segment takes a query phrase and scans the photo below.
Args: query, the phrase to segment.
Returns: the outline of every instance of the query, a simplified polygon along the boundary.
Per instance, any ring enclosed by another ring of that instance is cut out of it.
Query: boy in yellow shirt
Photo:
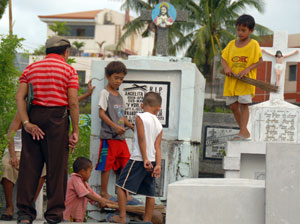
[[[247,124],[249,119],[249,113],[248,104],[252,103],[252,98],[255,94],[255,86],[248,84],[237,79],[233,76],[237,76],[241,77],[246,76],[253,79],[256,79],[256,70],[262,63],[262,53],[259,45],[257,41],[250,38],[250,34],[254,32],[255,21],[253,17],[249,15],[242,15],[237,19],[236,24],[237,34],[238,38],[229,42],[225,49],[222,52],[222,56],[221,63],[226,75],[225,79],[223,96],[226,96],[226,104],[229,105],[240,128],[238,135],[231,140],[249,140],[250,134],[247,128]]]

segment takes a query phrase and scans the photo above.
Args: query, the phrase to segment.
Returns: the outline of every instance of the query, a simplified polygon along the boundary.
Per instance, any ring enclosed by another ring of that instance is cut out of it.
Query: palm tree
[[[1,19],[5,11],[5,9],[8,3],[8,0],[1,0],[0,3],[0,19]]]
[[[74,41],[72,44],[75,46],[78,56],[80,55],[80,49],[86,44],[83,42]]]
[[[228,0],[200,0],[202,1],[187,0],[185,3],[184,9],[189,12],[189,19],[187,28],[182,36],[176,42],[171,49],[171,52],[176,52],[187,47],[186,56],[193,58],[193,62],[199,67],[201,72],[207,77],[212,79],[213,63],[214,56],[220,55],[221,51],[229,41],[235,38],[235,21],[241,13],[246,7],[255,7],[259,12],[263,12],[264,8],[264,0],[238,0],[234,1]],[[254,38],[271,33],[269,29],[258,24],[256,24]]]
[[[56,22],[53,24],[49,25],[49,29],[53,31],[56,35],[61,36],[66,36],[70,34],[70,27],[68,27],[66,26],[66,22]]]
[[[126,31],[125,32],[121,37],[116,47],[118,49],[122,48],[121,47],[125,42],[125,40],[133,34],[138,34],[142,33],[142,37],[147,37],[149,36],[151,31],[153,31],[153,27],[154,27],[151,22],[146,22],[147,24],[145,29],[145,21],[141,20],[140,16],[129,22],[122,28]],[[149,0],[145,1],[139,0],[125,0],[125,1],[121,7],[123,9],[129,9],[140,15],[142,12],[142,10],[150,10],[157,4],[158,0]],[[155,52],[152,53],[155,54]],[[156,39],[155,42],[156,44]]]

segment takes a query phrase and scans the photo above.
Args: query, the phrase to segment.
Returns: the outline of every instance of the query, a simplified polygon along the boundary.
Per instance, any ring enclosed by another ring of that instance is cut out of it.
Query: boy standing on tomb
[[[122,96],[119,94],[118,89],[127,73],[127,68],[121,61],[113,61],[108,64],[105,69],[105,75],[108,81],[107,86],[101,92],[98,107],[99,105],[99,115],[101,119],[100,143],[98,164],[96,166],[96,170],[102,171],[101,174],[101,197],[117,202],[117,198],[109,195],[108,190],[109,173],[112,168],[115,171],[125,167],[126,164],[130,157],[130,153],[124,136],[125,132],[125,125],[133,130],[134,126],[127,119],[124,115],[124,105]],[[130,202],[134,202],[135,204],[139,204],[138,200],[130,198]]]
[[[252,99],[255,94],[255,86],[248,84],[234,77],[241,77],[246,76],[253,79],[256,79],[257,68],[262,64],[262,53],[258,42],[250,37],[254,30],[255,25],[255,21],[253,17],[249,15],[242,15],[236,20],[237,39],[230,42],[222,52],[222,58],[221,60],[222,66],[226,75],[225,79],[223,96],[226,96],[226,105],[229,105],[240,128],[238,135],[231,140],[249,140],[250,134],[247,128],[247,124],[249,119],[249,113],[248,104],[252,103]]]
[[[116,183],[118,195],[118,199],[120,215],[113,215],[112,213],[107,216],[106,221],[116,223],[126,223],[126,191],[130,192],[134,194],[138,194],[146,196],[146,202],[145,213],[143,219],[144,222],[151,222],[155,201],[154,197],[155,195],[155,178],[159,177],[161,173],[161,152],[162,126],[157,117],[158,112],[160,111],[162,98],[158,93],[152,92],[148,92],[144,98],[141,106],[144,112],[136,114],[136,118],[133,149],[130,159],[121,173]]]

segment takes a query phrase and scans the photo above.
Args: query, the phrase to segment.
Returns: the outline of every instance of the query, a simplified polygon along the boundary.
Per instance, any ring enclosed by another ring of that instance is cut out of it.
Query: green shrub
[[[6,135],[10,124],[14,117],[16,110],[15,96],[18,84],[18,78],[21,74],[15,66],[14,62],[16,50],[22,46],[21,43],[24,40],[19,38],[15,35],[0,35],[0,79],[1,77],[0,85],[0,118],[1,116],[0,123],[0,159],[2,158],[2,154],[3,150],[7,147],[8,140]]]
[[[82,114],[80,115],[79,128],[79,140],[77,145],[73,154],[71,153],[69,154],[68,171],[70,173],[74,172],[73,171],[73,167],[72,166],[77,157],[84,157],[89,158],[90,152],[90,143],[91,123],[91,117],[87,114]]]

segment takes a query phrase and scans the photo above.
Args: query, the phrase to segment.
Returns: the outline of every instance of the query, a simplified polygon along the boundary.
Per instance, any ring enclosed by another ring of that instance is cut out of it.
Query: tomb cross
[[[273,57],[265,53],[263,53],[263,61],[271,61],[272,63],[271,80],[271,84],[275,84],[276,76],[276,75],[274,67],[276,63],[275,53],[279,50],[282,52],[283,56],[295,52],[296,50],[300,50],[299,48],[288,48],[288,33],[285,31],[275,31],[273,37],[273,47],[263,47],[261,48],[275,55]],[[278,90],[277,92],[270,92],[270,100],[278,99],[283,100],[284,100],[284,90],[285,80],[286,62],[300,62],[300,51],[299,53],[289,57],[283,59],[283,64],[282,62],[283,68],[281,73],[280,80]]]
[[[261,114],[259,114],[259,118],[260,119],[256,120],[259,124],[259,129],[258,134],[259,132],[259,138],[258,139],[262,138],[261,137],[260,133],[261,135],[261,122],[262,122],[266,121],[261,119]]]
[[[157,55],[167,56],[168,54],[168,28],[162,28],[158,26],[156,26],[157,32],[156,52]],[[183,22],[187,21],[188,16],[187,12],[180,10],[176,10],[176,18],[175,22]],[[152,21],[152,10],[142,10],[140,19],[143,21]],[[159,3],[167,2],[168,3],[171,1],[169,0],[159,0]]]

